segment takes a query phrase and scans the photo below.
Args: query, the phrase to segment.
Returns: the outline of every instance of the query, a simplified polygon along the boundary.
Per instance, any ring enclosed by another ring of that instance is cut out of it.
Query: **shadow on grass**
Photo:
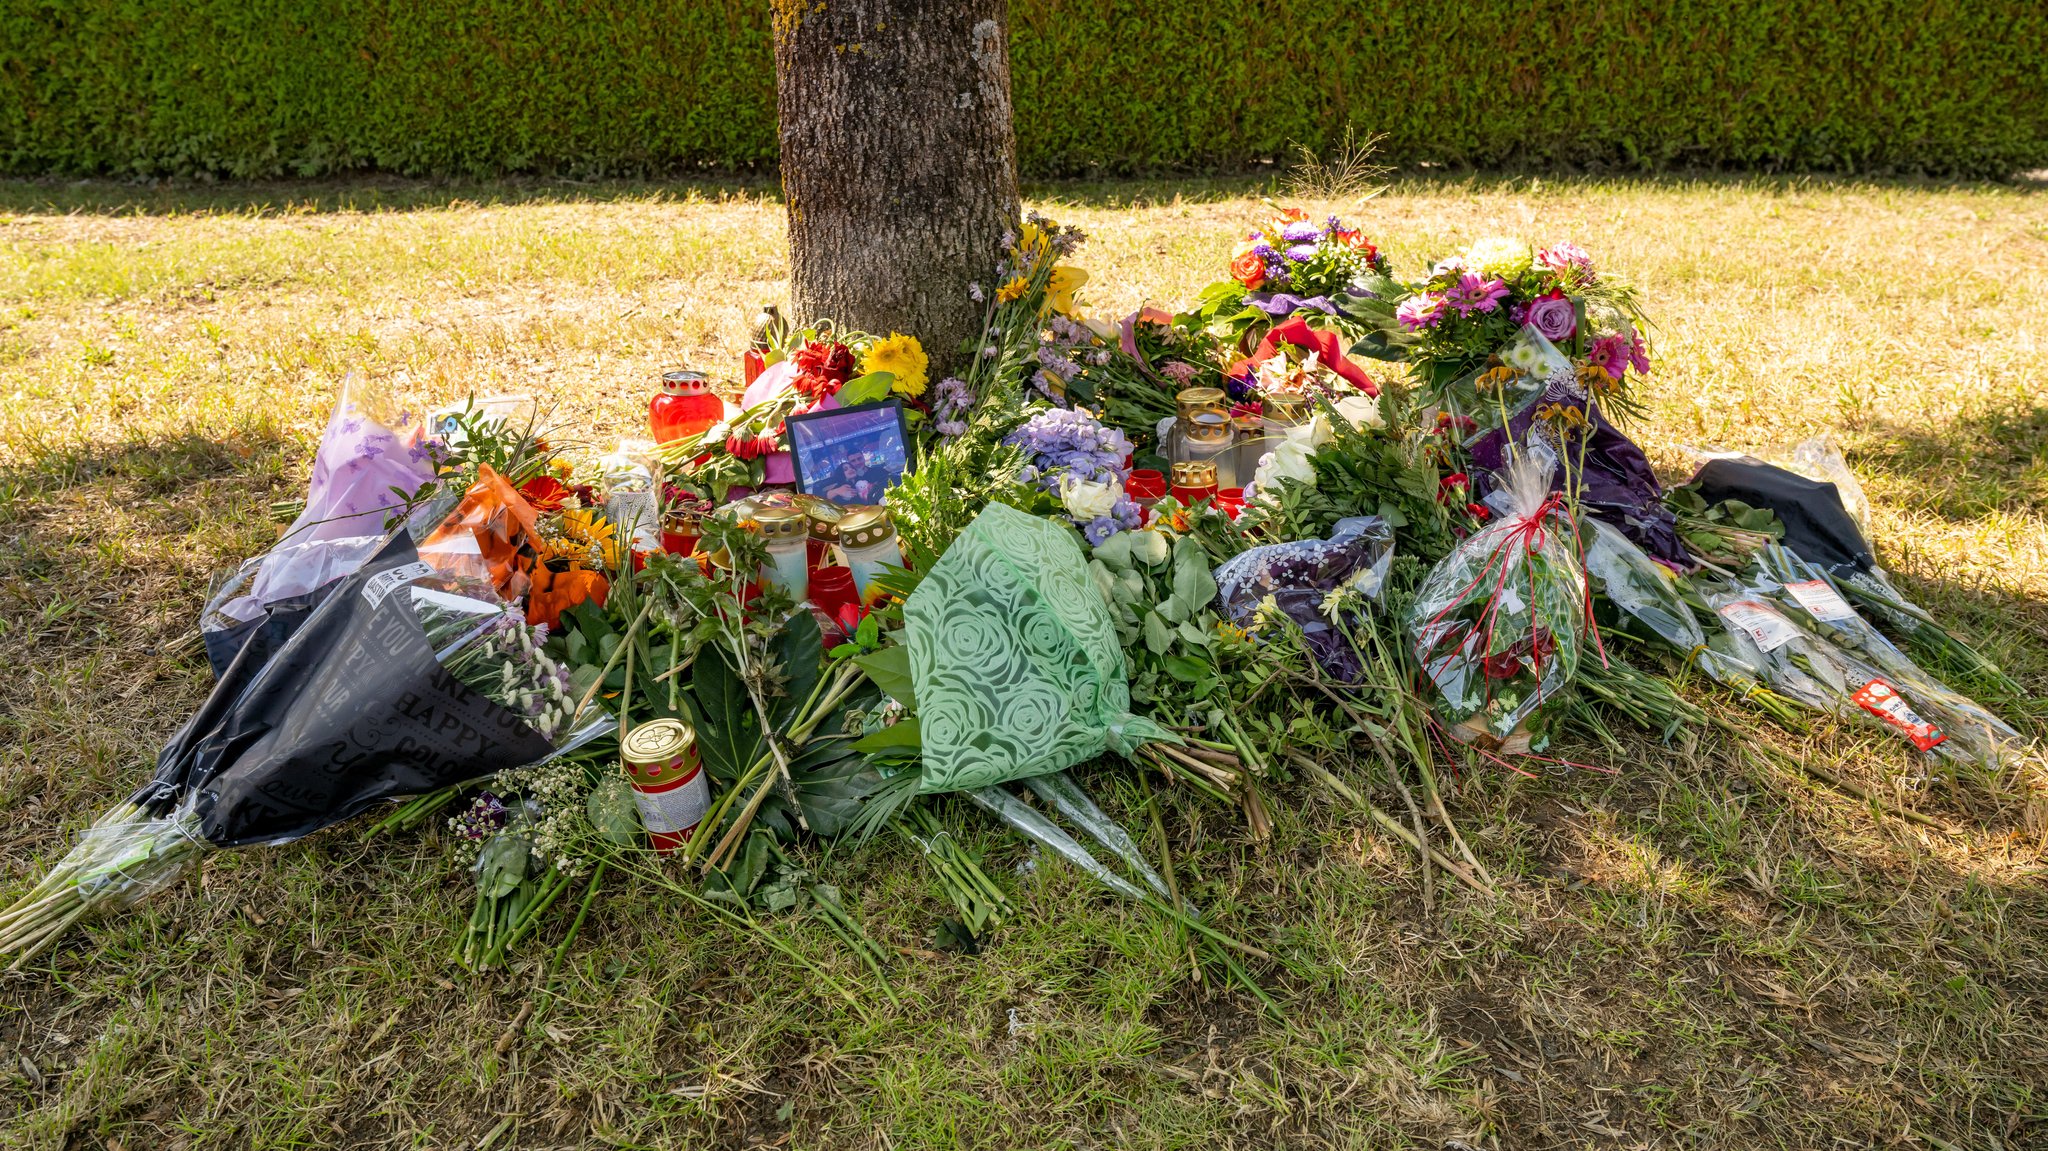
[[[49,177],[0,179],[0,212],[120,216],[206,213],[264,215],[418,211],[470,206],[600,203],[657,199],[780,199],[779,176],[772,169],[755,172],[702,172],[669,177],[584,180],[516,175],[493,179],[401,177],[375,173],[351,177],[233,182],[186,179],[135,181]],[[1660,173],[1478,170],[1409,168],[1392,171],[1383,181],[1394,194],[1415,196],[1472,195],[1532,190],[1623,189],[1680,193],[1719,189],[1778,195],[1881,189],[2048,194],[2048,178],[2038,173],[2009,181],[1681,171]],[[1292,187],[1285,165],[1261,165],[1248,170],[1095,177],[1026,178],[1020,187],[1026,199],[1110,209],[1221,202],[1253,196],[1316,196]]]
[[[1988,408],[1966,412],[1937,427],[1881,423],[1864,436],[1849,458],[1861,473],[1899,477],[1905,489],[1892,494],[1898,503],[1956,522],[1968,522],[1998,513],[2022,513],[2048,508],[2048,403],[2038,402],[2027,408]]]

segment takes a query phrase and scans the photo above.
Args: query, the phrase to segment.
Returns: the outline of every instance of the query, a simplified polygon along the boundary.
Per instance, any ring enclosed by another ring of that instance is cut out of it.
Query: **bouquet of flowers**
[[[1363,329],[1365,316],[1359,305],[1390,288],[1387,260],[1364,233],[1333,215],[1320,222],[1309,219],[1303,209],[1274,207],[1274,216],[1261,228],[1250,232],[1232,253],[1228,279],[1205,287],[1190,317],[1204,327],[1218,323],[1240,341],[1290,317],[1318,318]]]
[[[1407,284],[1391,315],[1399,333],[1392,335],[1426,387],[1439,393],[1485,369],[1527,324],[1562,351],[1576,364],[1599,369],[1598,397],[1626,411],[1628,372],[1646,376],[1650,369],[1642,328],[1646,325],[1635,289],[1598,272],[1585,249],[1566,241],[1537,251],[1519,240],[1492,238],[1479,241],[1464,253],[1440,260],[1422,280]]]
[[[1065,398],[1072,402],[1101,412],[1109,423],[1145,438],[1163,421],[1176,415],[1176,394],[1190,387],[1232,388],[1223,371],[1221,349],[1217,341],[1199,326],[1158,308],[1144,307],[1124,318],[1116,327],[1069,325],[1097,336],[1105,345],[1113,333],[1116,347],[1101,346],[1080,356],[1070,350],[1077,345],[1062,340],[1062,323],[1055,319],[1051,335],[1058,354],[1074,362],[1078,370],[1065,376]]]
[[[1920,715],[1885,674],[1878,668],[1808,630],[1786,613],[1766,590],[1730,583],[1708,590],[1705,603],[1715,612],[1740,661],[1759,669],[1771,691],[1818,711],[1844,719],[1860,717],[1882,725],[1920,750],[1965,763],[1976,757],[1950,740],[1949,733]]]
[[[1775,542],[1759,552],[1747,589],[1767,598],[1771,605],[1811,635],[1820,637],[1878,669],[1886,682],[1947,733],[1955,747],[1966,751],[1984,766],[1993,769],[2025,744],[2024,738],[2000,718],[1923,670],[1859,615],[1821,570]]]
[[[277,654],[259,665],[251,650],[231,664],[205,704],[165,747],[154,780],[101,819],[36,887],[0,915],[0,951],[18,952],[17,965],[53,942],[74,923],[97,910],[129,906],[173,881],[205,850],[291,841],[349,817],[388,797],[432,792],[505,766],[542,761],[602,729],[571,706],[560,669],[538,661],[478,658],[478,649],[504,653],[523,627],[516,610],[494,598],[488,584],[440,573],[401,531],[368,563],[338,584]]]
[[[1408,615],[1416,660],[1439,694],[1438,712],[1459,740],[1511,751],[1541,750],[1549,733],[1529,723],[1541,705],[1568,685],[1579,664],[1581,642],[1590,626],[1587,576],[1577,553],[1574,522],[1562,499],[1550,493],[1551,462],[1543,452],[1526,453],[1512,462],[1494,499],[1501,517],[1459,544],[1426,578]]]
[[[1029,459],[1017,479],[1057,498],[1075,525],[1081,528],[1091,544],[1098,544],[1118,531],[1138,527],[1142,519],[1139,507],[1125,494],[1132,443],[1119,431],[1106,427],[1084,411],[1052,408],[1036,413],[1006,439],[1006,443],[1024,450]]]

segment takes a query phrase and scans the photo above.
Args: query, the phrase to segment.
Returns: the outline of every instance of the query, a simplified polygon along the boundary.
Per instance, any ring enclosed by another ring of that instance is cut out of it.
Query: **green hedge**
[[[1333,141],[1348,124],[1386,134],[1385,159],[1479,166],[1729,167],[2000,176],[2048,165],[2048,7],[2037,0],[1551,0],[1459,0],[1401,4],[1308,0],[1215,4],[1149,0],[1012,0],[1012,53],[1021,165],[1032,175],[1239,168]],[[759,0],[415,0],[9,0],[0,11],[0,170],[21,173],[309,175],[355,170],[478,175],[521,170],[591,175],[760,166],[777,155],[767,5]]]

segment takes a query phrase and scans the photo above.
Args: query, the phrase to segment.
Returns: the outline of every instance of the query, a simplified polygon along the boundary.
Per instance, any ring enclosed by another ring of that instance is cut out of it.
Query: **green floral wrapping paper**
[[[1109,610],[1089,578],[1087,562],[1071,529],[1000,504],[990,504],[953,543],[905,604],[906,637],[922,739],[922,793],[975,789],[1061,770],[1110,750],[1129,756],[1145,742],[1179,742],[1170,732],[1131,712],[1126,665]]]

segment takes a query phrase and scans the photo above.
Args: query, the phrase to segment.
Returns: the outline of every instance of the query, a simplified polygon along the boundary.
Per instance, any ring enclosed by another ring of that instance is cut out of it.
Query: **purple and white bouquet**
[[[1121,431],[1106,427],[1085,411],[1050,407],[1034,414],[1004,441],[1023,450],[1030,457],[1017,479],[1055,497],[1092,546],[1099,544],[1119,531],[1138,527],[1143,519],[1139,507],[1125,494],[1132,444]]]
[[[1629,371],[1646,376],[1650,369],[1638,295],[1630,286],[1599,272],[1583,247],[1567,241],[1539,250],[1517,240],[1491,237],[1437,263],[1426,277],[1407,285],[1393,312],[1398,340],[1422,382],[1437,393],[1486,369],[1527,324],[1578,365],[1603,399],[1620,400]]]

